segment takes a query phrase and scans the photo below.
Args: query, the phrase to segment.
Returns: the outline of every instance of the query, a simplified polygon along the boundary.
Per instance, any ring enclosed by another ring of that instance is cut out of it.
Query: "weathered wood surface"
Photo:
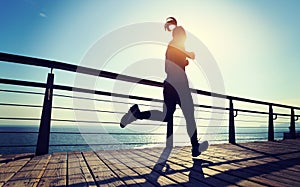
[[[98,151],[57,153],[34,157],[34,154],[4,155],[0,155],[0,186],[150,186],[255,186],[300,186],[300,140],[289,140],[270,142],[261,142],[243,143],[234,145],[230,144],[225,144],[211,145],[207,151],[203,153],[197,158],[191,158],[190,147],[176,147],[171,150],[157,147],[141,149],[125,150]]]
[[[65,153],[55,153],[51,155],[51,158],[48,163],[42,176],[38,184],[40,186],[63,186],[66,184],[67,166],[67,157],[66,159],[67,154]]]

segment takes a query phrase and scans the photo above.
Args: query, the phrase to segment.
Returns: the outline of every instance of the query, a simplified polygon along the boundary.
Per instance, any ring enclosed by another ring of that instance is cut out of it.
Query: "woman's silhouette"
[[[184,28],[181,26],[177,26],[177,22],[175,18],[169,16],[165,25],[165,29],[172,32],[173,39],[169,43],[166,53],[165,70],[167,77],[164,82],[163,90],[164,102],[163,111],[153,110],[141,112],[137,104],[133,105],[126,114],[122,117],[120,125],[123,129],[127,125],[134,121],[138,119],[145,119],[168,122],[168,128],[173,129],[173,115],[176,109],[176,104],[178,104],[181,108],[186,121],[188,134],[190,138],[192,146],[192,156],[198,156],[204,151],[208,148],[208,142],[206,141],[199,143],[197,139],[197,130],[196,123],[194,115],[194,106],[192,98],[190,89],[188,84],[188,80],[185,72],[185,68],[189,63],[188,59],[195,59],[195,54],[192,52],[187,52],[184,45],[186,38],[186,34]],[[170,136],[170,132],[167,132],[168,136]]]

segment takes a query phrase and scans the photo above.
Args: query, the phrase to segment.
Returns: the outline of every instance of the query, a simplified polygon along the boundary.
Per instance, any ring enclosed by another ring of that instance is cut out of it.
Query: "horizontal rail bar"
[[[268,121],[266,120],[267,121],[255,120],[235,120],[236,122],[240,122],[253,123],[265,123]]]
[[[121,94],[107,92],[103,91],[80,88],[77,88],[68,86],[58,85],[54,85],[54,88],[57,89],[67,91],[73,91],[86,93],[97,94],[95,95],[113,96],[122,98],[126,98],[140,100],[146,101],[163,102],[163,100],[159,99],[155,99],[146,97],[142,97],[138,96]],[[43,88],[46,84],[33,82],[17,80],[1,79],[0,77],[0,83],[17,85],[24,86],[28,86],[39,87]],[[224,110],[230,110],[227,108],[219,107],[196,104],[194,105],[197,107],[206,108]],[[251,113],[264,114],[268,114],[267,112],[255,111],[251,110],[237,109],[233,109],[236,111]],[[19,91],[4,90],[6,91],[20,93],[41,94],[43,93]],[[274,115],[289,116],[291,114],[274,113]],[[83,97],[79,99],[88,99],[90,98],[85,98]],[[124,104],[128,104],[129,103],[123,102]],[[102,101],[106,101],[104,100],[99,100]],[[112,101],[108,101],[106,102],[110,102]],[[69,97],[73,98],[72,96]],[[299,116],[300,118],[300,115],[296,115]]]
[[[126,98],[139,100],[148,101],[163,102],[163,100],[159,99],[157,99],[145,97],[136,96],[132,95],[128,95],[116,93],[107,92],[103,91],[87,89],[83,88],[79,88],[67,86],[59,85],[54,85],[54,89],[64,90],[67,91],[72,91],[85,93],[89,93],[98,95],[111,96],[122,98]]]
[[[5,84],[17,85],[22,86],[28,86],[32,87],[45,88],[46,86],[46,84],[44,83],[40,83],[29,81],[14,80],[8,79],[0,78],[0,83]],[[19,93],[21,93],[20,91]]]
[[[25,133],[31,134],[38,133],[38,131],[34,132],[36,131],[27,131],[29,132],[25,131],[0,131],[0,133],[5,133],[12,134],[16,133],[17,134],[27,134]]]
[[[117,114],[124,114],[124,112],[112,111],[108,110],[104,110],[88,109],[79,108],[63,107],[51,107],[54,109],[69,110],[85,111],[98,112],[108,113]],[[205,118],[195,117],[195,119],[200,119],[207,120],[211,119],[214,120],[218,120],[222,121],[226,119],[209,118]],[[177,118],[185,118],[182,116],[175,115],[172,117]],[[214,113],[216,112],[212,112],[210,113]],[[10,104],[5,104],[8,105]],[[201,111],[203,110],[198,110]],[[1,102],[0,104],[1,106]],[[14,104],[13,106],[15,106]],[[18,106],[17,104],[16,106]]]
[[[28,121],[26,120],[32,121],[36,121],[41,119],[39,118],[20,118],[6,117],[0,117],[0,120],[23,120]]]
[[[241,113],[241,112],[237,115],[239,116],[243,116],[257,118],[266,118],[267,116],[265,114],[261,115],[256,115]]]
[[[36,108],[40,108],[43,106],[37,105],[23,104],[8,103],[0,103],[0,106],[9,106],[24,107],[29,107]]]
[[[155,99],[146,97],[142,97],[138,96],[121,94],[116,93],[112,93],[103,91],[87,89],[83,88],[79,88],[61,85],[54,85],[53,88],[56,89],[67,91],[73,91],[78,92],[95,94],[97,95],[112,96],[116,97],[133,99],[147,101],[163,102],[163,100],[159,99]],[[27,81],[17,80],[13,80],[0,78],[0,83],[7,84],[17,85],[22,86],[29,86],[34,87],[45,88],[46,84]]]
[[[21,147],[36,147],[36,145],[0,145],[0,148],[7,148],[14,147],[12,148]]]
[[[104,133],[98,132],[100,133],[94,132],[56,132],[54,131],[49,133],[54,134],[69,134],[73,135],[86,134],[105,135],[122,135],[131,136],[152,135],[166,135],[166,133],[114,133],[108,132]],[[30,131],[0,131],[0,134],[37,134],[38,132],[37,130],[36,132]],[[238,132],[235,134],[264,134],[268,133],[267,131],[265,132]],[[229,134],[225,132],[226,133],[198,133],[198,135],[219,135],[223,134],[224,135]],[[188,135],[185,133],[175,133],[175,135]],[[289,132],[287,131],[283,131],[279,132],[273,132],[276,133],[280,133]]]
[[[14,90],[0,89],[0,92],[5,92],[16,93],[29,94],[44,95],[44,93],[37,92],[27,91]],[[1,83],[6,84],[11,84],[7,82],[8,83],[5,83],[1,82],[1,81],[5,80],[9,80],[7,79],[0,79],[0,84]],[[24,85],[19,85],[22,86]],[[15,85],[14,83],[13,85]]]
[[[137,103],[129,102],[115,101],[103,99],[90,98],[82,97],[74,96],[70,96],[59,94],[53,94],[54,97],[62,97],[74,99],[90,100],[91,100],[99,102],[107,102],[112,103],[110,102],[125,104],[135,104]],[[160,107],[159,105],[153,105],[140,103],[139,105],[143,106],[147,106]]]
[[[162,87],[163,83],[155,81],[128,76],[106,71],[74,65],[56,61],[30,57],[18,55],[11,54],[0,52],[0,61],[3,61],[28,65],[32,65],[46,68],[57,69],[84,74],[92,75],[112,79],[116,79],[124,81],[137,83],[151,86],[155,86]],[[195,93],[208,96],[222,98],[232,100],[245,102],[258,104],[265,105],[270,105],[278,107],[287,108],[292,108],[300,110],[300,107],[268,102],[250,99],[243,98],[239,97],[226,95],[195,89],[191,89],[192,92]],[[39,86],[41,85],[36,85]]]
[[[251,113],[260,114],[264,114],[268,115],[270,113],[266,112],[256,111],[251,110],[239,109],[234,109],[240,112]]]
[[[266,140],[269,138],[265,137],[255,137],[251,138],[237,138],[237,141],[247,141],[252,140],[250,141],[261,140]]]
[[[107,134],[112,135],[135,135],[133,136],[138,135],[166,135],[166,133],[114,133],[108,132],[104,133],[90,132],[50,132],[53,134],[94,134],[103,135]],[[200,135],[207,135],[224,134],[228,134],[226,133],[197,133]],[[187,133],[174,133],[174,135],[187,135]]]
[[[118,124],[119,126],[119,122],[109,121],[96,121],[80,120],[76,120],[58,119],[53,119],[50,121],[58,122],[62,122],[79,123],[90,123],[107,124]],[[33,121],[37,121],[41,119],[39,118],[22,118],[4,117],[0,117],[0,120],[18,120]],[[133,123],[130,125],[136,125],[153,126],[163,126],[161,125],[157,124],[153,124],[137,123]],[[200,127],[223,127],[221,126],[197,126]],[[180,125],[174,124],[174,126],[187,126],[185,125]],[[166,126],[167,125],[163,125],[164,126]],[[226,127],[225,125],[224,127]]]
[[[119,124],[119,122],[109,121],[95,121],[81,120],[77,120],[59,119],[53,119],[50,121],[58,122],[62,122],[79,123],[90,123],[107,124]],[[0,120],[15,120],[20,121],[18,120],[31,121],[37,121],[41,119],[39,118],[22,118],[4,117],[0,117]],[[138,123],[134,123],[130,125],[137,125],[154,126],[162,126],[162,124],[152,124]],[[267,127],[257,127],[249,126],[245,127],[245,126],[242,127],[236,126],[236,128],[269,128]],[[226,126],[196,126],[199,127],[228,127]],[[174,126],[185,126],[187,125],[182,125],[174,124]],[[208,118],[206,119],[202,118],[198,118],[204,120],[209,120]],[[278,128],[288,128],[286,127],[275,127]],[[242,121],[245,122],[254,122],[252,121]],[[215,120],[220,120],[218,119],[212,119]]]
[[[32,65],[36,66],[49,68],[54,69],[58,69],[67,71],[74,72],[91,75],[98,76],[106,78],[114,79],[118,78],[118,80],[121,80],[129,82],[138,82],[138,83],[147,85],[156,86],[162,87],[164,85],[162,83],[155,81],[148,80],[119,74],[105,71],[76,65],[59,62],[58,61],[42,59],[24,56],[5,53],[0,52],[0,61],[4,61],[9,62],[22,64],[27,65]]]
[[[280,125],[278,124],[284,124],[289,125],[290,122],[288,121],[274,121],[274,124]]]
[[[260,127],[250,126],[244,126],[242,127],[236,126],[236,128],[259,128],[263,129],[266,128],[267,130],[268,126],[264,127]],[[287,127],[275,127],[276,129],[285,128],[289,128]]]

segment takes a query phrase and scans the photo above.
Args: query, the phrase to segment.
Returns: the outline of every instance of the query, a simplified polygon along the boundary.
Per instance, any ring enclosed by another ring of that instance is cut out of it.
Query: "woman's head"
[[[175,40],[176,40],[180,41],[184,43],[186,39],[186,35],[185,31],[182,26],[177,26],[177,27],[173,29],[172,34],[172,35],[174,39]]]
[[[168,17],[164,27],[165,27],[165,30],[169,30],[167,31],[172,32],[173,40],[174,40],[180,43],[184,43],[186,39],[186,33],[183,27],[181,26],[177,26],[177,20],[173,17]]]

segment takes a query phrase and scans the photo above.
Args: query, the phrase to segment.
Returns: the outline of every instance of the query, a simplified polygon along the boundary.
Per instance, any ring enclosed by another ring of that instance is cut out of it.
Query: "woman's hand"
[[[195,53],[193,52],[188,52],[188,57],[193,60],[195,59]]]

